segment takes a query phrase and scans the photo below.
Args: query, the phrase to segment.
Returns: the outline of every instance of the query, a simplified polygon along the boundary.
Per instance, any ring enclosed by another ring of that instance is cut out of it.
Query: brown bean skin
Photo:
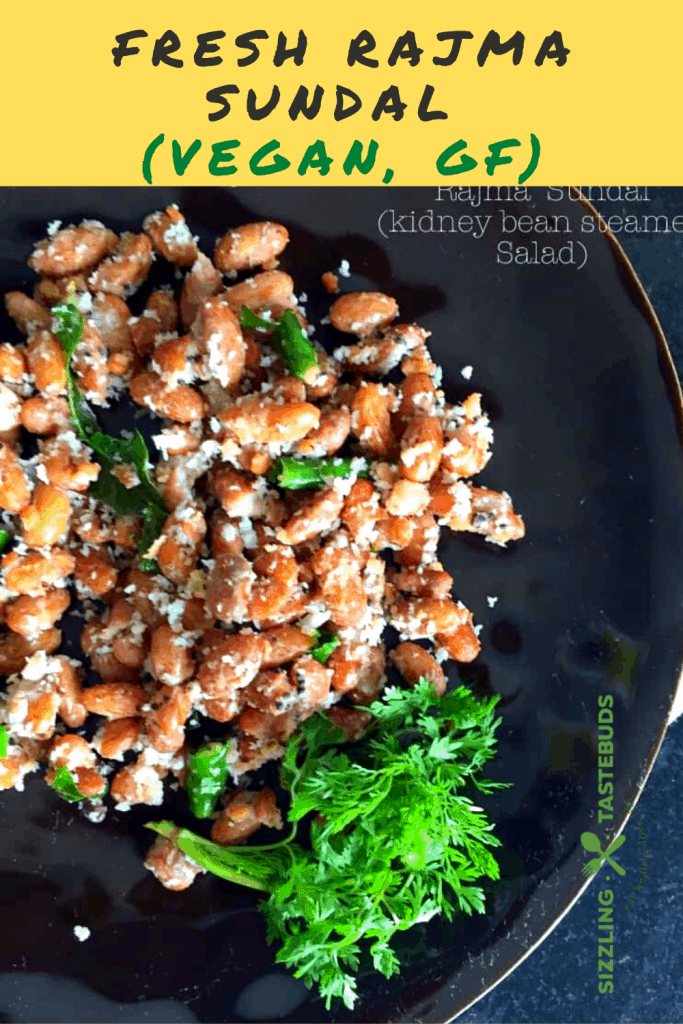
[[[438,662],[431,654],[418,644],[411,642],[403,642],[398,644],[391,653],[391,660],[406,683],[414,687],[422,677],[426,678],[433,682],[436,688],[437,695],[444,695],[446,688],[446,676]]]
[[[318,661],[310,655],[306,654],[297,658],[290,670],[289,676],[291,681],[299,690],[303,704],[303,710],[309,712],[313,709],[321,707],[329,695],[332,677],[332,670]]]
[[[429,416],[433,414],[436,401],[436,389],[430,375],[425,373],[415,373],[407,375],[400,388],[401,401],[398,412],[398,418],[404,423],[416,416]]]
[[[145,867],[152,872],[165,888],[173,892],[183,891],[192,884],[196,876],[205,870],[184,854],[172,840],[162,836],[157,836],[144,861]]]
[[[392,625],[411,638],[432,637],[441,633],[450,633],[466,622],[470,614],[467,609],[449,599],[423,598],[397,599],[395,604],[390,608]]]
[[[156,345],[152,358],[152,365],[154,369],[161,377],[167,386],[174,386],[187,377],[188,371],[193,365],[192,359],[196,351],[195,342],[188,336],[177,338],[171,338]]]
[[[370,712],[366,712],[359,709],[342,706],[333,706],[325,712],[331,723],[341,729],[349,741],[356,741],[363,736],[370,724],[374,721],[374,717]]]
[[[344,502],[344,497],[341,492],[332,486],[319,492],[305,502],[290,518],[283,527],[277,530],[277,537],[283,543],[289,545],[295,545],[311,539],[324,531],[329,530],[340,515]]]
[[[36,637],[28,638],[19,634],[11,632],[6,633],[0,637],[0,673],[7,675],[18,672],[22,670],[28,658],[39,650],[43,650],[48,654],[52,654],[59,647],[62,637],[61,631],[53,627],[40,632]]]
[[[435,638],[437,643],[447,650],[451,658],[458,662],[465,663],[475,660],[481,649],[481,644],[473,628],[471,621],[467,621],[446,633],[437,633]]]
[[[437,518],[440,524],[447,524],[453,531],[468,530],[472,515],[471,488],[462,480],[456,480],[452,482],[445,482],[438,473],[430,482],[430,504],[429,509]]]
[[[49,330],[51,325],[52,317],[50,312],[42,305],[20,291],[10,291],[5,294],[5,309],[16,325],[24,334],[28,335],[37,330],[44,329]]]
[[[75,560],[74,575],[83,588],[89,591],[96,596],[100,597],[110,592],[116,585],[118,574],[106,551],[93,551],[87,554],[77,553]]]
[[[143,803],[152,806],[159,806],[163,800],[163,785],[160,775],[152,765],[139,761],[120,769],[112,779],[110,794],[115,802],[130,805]]]
[[[166,578],[177,584],[185,582],[196,565],[199,554],[207,529],[205,518],[198,506],[187,504],[173,511],[164,523],[160,536],[162,541],[156,552],[155,556],[161,571]]]
[[[350,641],[343,641],[333,652],[327,663],[332,671],[332,686],[335,691],[342,695],[349,692],[357,686],[367,659],[369,649],[368,645]]]
[[[28,506],[31,500],[31,486],[17,455],[9,445],[0,443],[0,507],[12,513],[19,513]]]
[[[176,330],[179,318],[179,307],[171,291],[165,288],[161,288],[151,292],[145,304],[145,309],[155,314],[158,319],[163,332],[172,332]]]
[[[325,602],[330,611],[331,620],[335,626],[342,629],[358,627],[363,620],[367,610],[367,595],[358,571],[358,562],[348,547],[336,547],[333,540],[312,555],[310,563],[319,585]]]
[[[49,557],[37,551],[30,551],[22,557],[13,552],[9,552],[2,559],[5,586],[16,593],[37,596],[72,573],[76,564],[76,559],[72,553],[64,549],[56,547],[51,550]]]
[[[30,336],[27,346],[27,360],[37,388],[44,394],[51,395],[64,394],[67,388],[67,373],[60,344],[50,331],[39,331]]]
[[[242,473],[228,466],[221,465],[210,475],[210,486],[212,493],[216,495],[224,511],[232,518],[240,518],[244,516],[251,518],[260,518],[265,514],[266,502],[264,493],[256,486],[254,481]]]
[[[157,337],[162,331],[161,321],[155,311],[146,309],[140,317],[130,319],[129,326],[134,347],[140,357],[145,357],[154,349]]]
[[[250,399],[238,405],[230,406],[219,414],[219,418],[224,428],[234,434],[240,444],[288,444],[297,442],[319,426],[321,414],[317,407],[307,402],[300,402],[280,404],[254,399]]]
[[[50,484],[58,488],[78,492],[85,492],[99,475],[100,469],[99,464],[88,460],[89,453],[86,447],[81,446],[79,454],[75,453],[72,446],[68,443],[56,439],[44,443],[40,446],[43,465]]]
[[[87,740],[82,736],[71,734],[65,734],[54,738],[50,743],[48,751],[48,763],[55,768],[67,764],[70,768],[89,767],[95,767],[97,759]]]
[[[298,564],[291,549],[287,547],[272,545],[276,550],[264,551],[257,556],[252,565],[257,576],[252,587],[248,610],[248,617],[256,622],[272,618],[278,613],[294,593],[298,579]]]
[[[362,660],[360,672],[355,686],[348,693],[349,699],[354,704],[369,705],[378,697],[382,690],[386,679],[385,673],[386,653],[384,647],[374,647],[367,645],[358,645],[364,648],[364,654]]]
[[[453,577],[442,569],[437,567],[441,563],[435,563],[426,567],[422,567],[418,570],[413,568],[404,568],[394,575],[392,582],[402,592],[425,597],[446,598],[450,596],[453,583]]]
[[[398,305],[393,297],[377,292],[352,292],[342,295],[332,303],[329,313],[331,323],[337,330],[363,337],[388,324],[398,316]]]
[[[199,371],[203,379],[209,380],[216,379],[222,387],[231,390],[237,386],[245,371],[246,348],[238,317],[232,310],[223,296],[217,295],[206,299],[200,305],[191,329],[191,333],[197,344],[198,350],[204,354]]]
[[[311,637],[304,633],[296,627],[288,625],[282,625],[268,630],[262,634],[269,644],[268,652],[263,661],[263,669],[269,669],[276,668],[293,660],[302,654],[307,653],[311,645]]]
[[[408,541],[401,545],[395,556],[395,560],[404,566],[418,566],[424,564],[428,564],[434,560],[439,536],[439,530],[433,515],[426,511],[423,515],[411,517],[403,521],[410,527],[410,533]]]
[[[356,345],[345,346],[335,352],[337,358],[342,359],[345,370],[369,376],[384,376],[397,366],[406,353],[424,342],[425,332],[413,324],[391,325],[368,335]]]
[[[126,575],[125,579],[127,587],[133,588],[130,594],[131,600],[134,608],[149,627],[153,628],[165,620],[164,616],[152,601],[150,595],[160,590],[171,591],[170,585],[164,580],[160,582],[160,577],[146,573],[136,568],[132,568]]]
[[[24,540],[30,546],[55,545],[65,533],[69,523],[71,512],[69,499],[66,494],[52,485],[40,483],[36,487],[30,504],[24,507],[19,514],[23,529]]]
[[[83,690],[83,703],[89,712],[99,714],[109,719],[128,718],[137,714],[146,700],[146,695],[142,687],[128,681],[110,681],[92,686]]]
[[[385,500],[385,506],[390,515],[403,516],[421,515],[430,504],[431,496],[428,487],[423,483],[417,483],[411,480],[401,479],[396,482]]]
[[[210,520],[211,551],[214,557],[225,554],[236,555],[242,554],[244,543],[236,527],[224,509],[220,508],[213,513]]]
[[[373,527],[380,515],[379,502],[379,495],[369,480],[359,478],[353,485],[345,501],[341,516],[341,520],[356,541],[366,532]]]
[[[294,716],[290,713],[273,714],[253,708],[247,708],[240,713],[238,725],[240,729],[249,736],[262,740],[271,740],[283,742],[292,734],[296,726]]]
[[[60,278],[79,273],[93,267],[111,251],[116,243],[116,235],[96,221],[83,221],[78,227],[70,226],[57,231],[53,236],[39,242],[29,260],[29,266],[39,274],[48,277]]]
[[[14,445],[18,439],[19,433],[18,429],[21,422],[22,399],[8,386],[0,381],[0,442],[4,442]]]
[[[133,342],[129,321],[131,317],[130,309],[122,298],[112,294],[98,293],[93,299],[90,320],[102,339],[108,354],[107,364],[109,371],[123,377],[139,362]]]
[[[76,275],[71,275],[61,278],[42,278],[35,286],[33,290],[33,297],[41,305],[49,309],[60,303],[64,302],[70,292],[74,289],[77,296],[89,291],[85,273]],[[116,243],[116,236],[112,234],[112,244]]]
[[[167,386],[159,375],[153,372],[144,372],[133,377],[130,383],[130,394],[135,402],[180,423],[190,423],[203,417],[206,412],[206,404],[201,395],[189,385],[181,384],[174,387]]]
[[[391,413],[394,397],[392,391],[387,385],[367,384],[358,389],[354,397],[351,409],[351,431],[358,438],[362,451],[374,457],[383,457],[391,454],[394,441],[392,432]]]
[[[216,270],[209,258],[200,252],[194,263],[184,279],[180,297],[180,312],[181,320],[185,328],[189,330],[192,325],[203,302],[219,293],[222,287],[222,280],[220,272]]]
[[[510,541],[522,539],[525,534],[525,526],[521,517],[514,511],[510,497],[506,492],[499,492],[486,488],[471,487],[472,517],[468,529],[485,536],[487,540],[503,547]]]
[[[59,663],[59,669],[55,677],[56,688],[61,698],[58,710],[59,716],[65,724],[71,728],[79,728],[84,724],[88,713],[82,700],[83,692],[80,677],[80,669],[75,666],[70,659],[63,655],[58,655],[56,659]]]
[[[60,432],[70,425],[70,409],[66,398],[38,395],[27,399],[21,408],[20,419],[21,424],[29,432],[40,435],[52,435]]]
[[[79,343],[72,356],[71,365],[76,377],[80,390],[88,400],[97,404],[103,404],[106,399],[108,383],[107,350],[103,340],[93,323],[86,320]]]
[[[192,707],[191,691],[187,685],[166,686],[162,685],[154,699],[155,707],[153,711],[145,715],[145,724],[150,743],[157,751],[164,753],[173,753],[181,749],[185,741],[184,727]]]
[[[46,588],[40,597],[23,595],[6,605],[6,619],[7,625],[12,631],[20,634],[30,639],[36,637],[43,631],[52,628],[70,604],[70,592],[65,589],[50,589]]]
[[[291,683],[286,671],[260,671],[253,681],[242,691],[246,703],[251,707],[264,711],[270,711],[278,708],[278,701],[285,697],[292,697],[296,692],[296,686]]]
[[[215,618],[227,623],[244,621],[246,617],[255,575],[250,563],[241,555],[223,555],[218,557],[206,581],[206,604]]]
[[[141,728],[139,718],[130,718],[112,719],[105,722],[100,733],[95,738],[92,742],[102,758],[108,759],[121,760],[124,753],[133,748],[138,741],[140,736]]]
[[[276,259],[288,245],[289,235],[285,226],[269,221],[264,221],[245,224],[229,231],[217,242],[214,254],[214,264],[222,272],[251,269],[257,266],[274,267]]]
[[[296,452],[302,455],[313,456],[334,455],[342,446],[350,433],[351,417],[348,410],[340,408],[324,411],[321,415],[319,426],[313,430],[303,439],[296,444]]]
[[[118,661],[112,651],[112,642],[124,624],[116,621],[114,617],[118,607],[121,603],[128,611],[127,623],[133,615],[129,603],[116,601],[112,609],[109,622],[105,623],[101,620],[93,619],[85,623],[80,635],[81,647],[84,653],[90,660],[95,671],[104,679],[108,681],[122,681],[131,682],[137,679],[139,673],[136,669],[128,668]]]
[[[194,663],[190,648],[178,644],[179,635],[175,632],[168,623],[162,623],[152,631],[151,640],[151,672],[157,680],[169,686],[177,685],[190,679],[194,673]]]
[[[93,291],[111,292],[124,298],[134,293],[147,277],[152,261],[152,244],[150,238],[145,234],[124,233],[111,258],[103,260],[88,282]]]
[[[234,845],[243,842],[257,831],[263,825],[278,829],[282,827],[282,820],[275,801],[275,794],[268,787],[257,792],[241,791],[231,797],[212,826],[210,835],[213,841],[222,845]]]
[[[321,282],[326,291],[330,294],[339,294],[339,279],[337,274],[331,271],[326,271],[321,276]]]
[[[240,317],[242,307],[246,306],[254,312],[258,313],[268,309],[274,314],[280,315],[282,311],[295,305],[293,279],[287,274],[278,270],[270,270],[258,274],[226,289],[224,294],[232,310]]]
[[[233,692],[249,685],[261,669],[262,661],[268,650],[268,645],[262,634],[239,633],[232,635],[222,635],[212,647],[201,659],[197,673],[197,680],[203,692],[210,697],[220,698],[231,696]]]
[[[414,482],[424,483],[429,481],[439,467],[443,446],[443,433],[440,420],[432,416],[424,416],[412,419],[408,424],[401,438],[401,450],[399,464],[399,471],[402,476]]]
[[[22,782],[25,775],[38,768],[38,764],[22,750],[0,759],[0,790],[7,790],[13,788]]]
[[[59,695],[53,691],[47,691],[28,699],[28,704],[21,730],[25,736],[41,740],[50,739],[54,734],[57,713],[60,701]],[[7,707],[11,719],[16,703],[21,701],[21,697],[14,698],[10,697]]]
[[[198,255],[198,249],[182,213],[175,206],[169,206],[163,211],[158,211],[147,216],[143,223],[143,229],[150,237],[155,250],[163,256],[170,262],[179,267],[191,267]]]
[[[12,384],[21,382],[23,376],[27,371],[27,363],[23,347],[8,343],[0,343],[0,378],[3,382]]]

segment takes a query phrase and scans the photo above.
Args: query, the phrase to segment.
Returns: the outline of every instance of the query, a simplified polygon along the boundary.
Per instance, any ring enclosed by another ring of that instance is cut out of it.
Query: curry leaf
[[[100,430],[94,417],[88,408],[78,388],[71,365],[72,358],[82,337],[84,321],[76,303],[73,286],[66,301],[52,309],[59,325],[54,332],[64,350],[69,402],[75,429],[82,440],[89,445],[100,467],[98,477],[90,487],[89,493],[121,515],[133,515],[143,518],[139,547],[141,554],[147,552],[159,535],[167,514],[163,498],[154,485],[149,473],[150,459],[149,451],[141,433],[137,429],[130,438],[111,436]],[[116,474],[117,467],[132,467],[138,481],[128,488]],[[148,572],[147,563],[152,560],[142,559]]]

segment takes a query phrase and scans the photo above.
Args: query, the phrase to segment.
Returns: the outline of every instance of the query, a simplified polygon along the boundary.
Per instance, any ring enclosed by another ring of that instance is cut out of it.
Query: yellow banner
[[[241,4],[122,0],[109,4],[75,2],[68,5],[38,0],[32,4],[5,4],[2,47],[5,140],[0,185],[274,184],[295,185],[549,184],[560,180],[645,181],[652,185],[680,184],[683,141],[675,129],[682,5],[653,4],[635,17],[621,5],[576,0],[571,4],[489,2],[462,4],[371,3],[348,0],[341,6],[317,2]]]

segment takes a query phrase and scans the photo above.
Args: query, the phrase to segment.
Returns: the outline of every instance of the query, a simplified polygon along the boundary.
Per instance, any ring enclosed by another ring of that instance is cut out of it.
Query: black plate
[[[404,973],[390,982],[369,974],[356,1012],[326,1014],[322,1003],[275,969],[253,901],[237,888],[203,876],[185,894],[166,893],[142,867],[147,813],[111,814],[102,827],[89,823],[31,777],[25,794],[5,793],[0,800],[0,883],[6,908],[0,938],[0,1009],[3,1020],[152,1021],[442,1021],[457,1014],[504,976],[545,936],[583,889],[581,831],[592,830],[605,842],[624,821],[626,801],[637,799],[661,740],[681,659],[683,578],[670,557],[683,546],[683,470],[679,391],[661,332],[631,269],[602,233],[580,234],[585,209],[575,202],[546,202],[544,190],[532,190],[529,203],[488,202],[473,210],[460,202],[436,201],[436,189],[5,189],[0,192],[0,284],[3,290],[31,285],[25,257],[48,220],[97,216],[116,228],[137,229],[145,213],[176,200],[206,247],[229,225],[264,216],[284,221],[293,237],[284,262],[313,306],[322,301],[319,275],[348,258],[354,275],[344,287],[377,287],[398,297],[402,316],[433,330],[432,352],[444,369],[444,388],[451,401],[480,389],[496,430],[494,456],[481,481],[511,493],[527,524],[527,539],[505,552],[463,534],[445,539],[439,552],[462,598],[482,625],[483,654],[458,674],[479,692],[503,694],[500,754],[492,773],[515,782],[515,788],[488,802],[503,842],[501,883],[491,889],[489,914],[453,927],[434,921],[406,939]],[[587,266],[496,264],[496,247],[501,238],[528,245],[530,236],[501,234],[501,212],[569,217],[570,236],[548,236],[554,247],[578,238],[587,246]],[[614,699],[616,756],[613,822],[598,823],[597,699],[608,692]],[[493,217],[485,234],[409,232],[413,222],[385,214],[381,236],[377,218],[387,210],[449,216],[471,213]],[[74,923],[90,926],[91,938],[81,945],[72,936]],[[475,368],[470,385],[459,372],[468,363]]]

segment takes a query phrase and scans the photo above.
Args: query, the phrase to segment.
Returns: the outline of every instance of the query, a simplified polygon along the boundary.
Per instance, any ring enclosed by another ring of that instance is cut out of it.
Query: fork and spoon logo
[[[600,855],[590,859],[582,869],[582,873],[588,878],[594,876],[606,859],[617,873],[623,876],[627,873],[624,868],[612,859],[611,855],[622,846],[626,838],[623,834],[614,840],[605,851],[602,850],[599,839],[593,832],[583,832],[580,837],[581,843],[585,850]]]

